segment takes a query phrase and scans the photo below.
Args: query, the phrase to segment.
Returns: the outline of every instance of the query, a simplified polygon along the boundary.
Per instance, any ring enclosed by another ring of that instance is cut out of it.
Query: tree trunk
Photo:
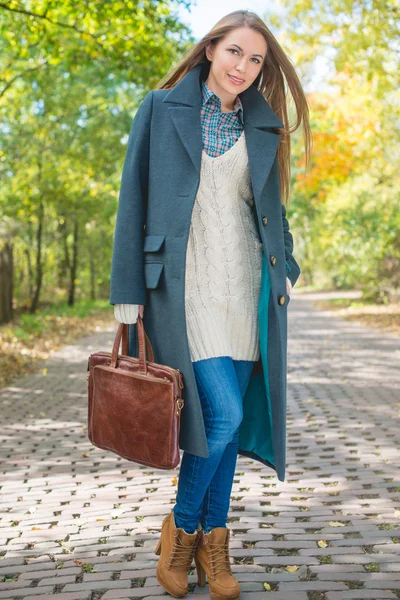
[[[75,283],[76,279],[78,256],[78,236],[79,232],[78,217],[76,217],[74,223],[73,243],[72,256],[72,263],[70,269],[70,284],[68,301],[68,305],[70,306],[74,305],[75,299],[75,293],[76,285]]]
[[[12,304],[13,294],[13,246],[8,241],[0,251],[0,324],[6,323],[12,320],[13,316],[13,308]]]
[[[95,302],[96,296],[96,290],[95,279],[96,275],[95,262],[95,257],[94,252],[90,252],[89,260],[90,276],[90,288],[91,300]]]
[[[33,273],[32,269],[31,256],[29,250],[26,248],[24,252],[27,260],[28,278],[28,297],[31,298],[33,293]]]
[[[30,313],[32,314],[36,311],[38,307],[42,283],[43,275],[42,252],[42,238],[44,215],[44,208],[42,200],[40,200],[38,215],[37,240],[36,265],[36,278],[34,295],[32,301],[30,309]]]
[[[59,258],[57,271],[58,275],[58,287],[61,289],[66,286],[66,282],[69,276],[70,263],[67,239],[68,234],[67,221],[66,217],[63,217],[63,222],[60,222],[58,226],[59,243],[60,251],[60,258]]]

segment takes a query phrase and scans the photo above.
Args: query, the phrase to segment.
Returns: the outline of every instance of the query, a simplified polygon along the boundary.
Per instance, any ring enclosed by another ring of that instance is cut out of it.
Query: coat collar
[[[261,209],[261,195],[274,161],[280,138],[278,134],[266,128],[283,127],[283,123],[272,110],[268,103],[255,86],[252,85],[239,95],[243,106],[244,128],[253,191],[256,204]],[[179,136],[196,170],[197,176],[200,177],[202,154],[202,139],[201,116],[202,98],[200,82],[205,73],[206,63],[200,63],[190,70],[174,87],[169,89],[163,98],[168,108],[168,114],[172,120]]]

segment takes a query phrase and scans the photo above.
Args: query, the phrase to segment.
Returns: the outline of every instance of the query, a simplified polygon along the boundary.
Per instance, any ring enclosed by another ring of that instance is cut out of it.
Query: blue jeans
[[[233,481],[239,444],[239,428],[243,418],[243,400],[250,378],[254,362],[245,360],[234,360],[226,355],[192,362],[201,403],[210,456],[204,458],[184,451],[181,462],[174,515],[176,527],[181,527],[188,533],[194,533],[200,523],[205,533],[218,526],[226,527]]]

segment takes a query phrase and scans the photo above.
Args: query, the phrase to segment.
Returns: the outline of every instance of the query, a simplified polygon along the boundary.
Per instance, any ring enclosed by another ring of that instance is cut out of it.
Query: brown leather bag
[[[155,363],[152,345],[145,331],[140,313],[137,318],[137,326],[139,345],[139,358],[128,356],[128,339],[129,325],[122,323],[118,326],[112,352],[100,351],[90,354],[88,361],[88,436],[93,445],[112,452],[128,460],[151,467],[163,469],[173,469],[180,463],[179,443],[180,417],[184,403],[182,392],[184,386],[182,373],[177,369],[164,365]],[[122,355],[118,354],[122,336]],[[147,346],[149,360],[145,359]]]

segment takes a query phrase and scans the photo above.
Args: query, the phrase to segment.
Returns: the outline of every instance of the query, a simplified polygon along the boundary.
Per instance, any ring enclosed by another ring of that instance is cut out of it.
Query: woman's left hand
[[[291,293],[292,286],[291,282],[287,276],[286,278],[286,283],[287,293],[290,297]]]

